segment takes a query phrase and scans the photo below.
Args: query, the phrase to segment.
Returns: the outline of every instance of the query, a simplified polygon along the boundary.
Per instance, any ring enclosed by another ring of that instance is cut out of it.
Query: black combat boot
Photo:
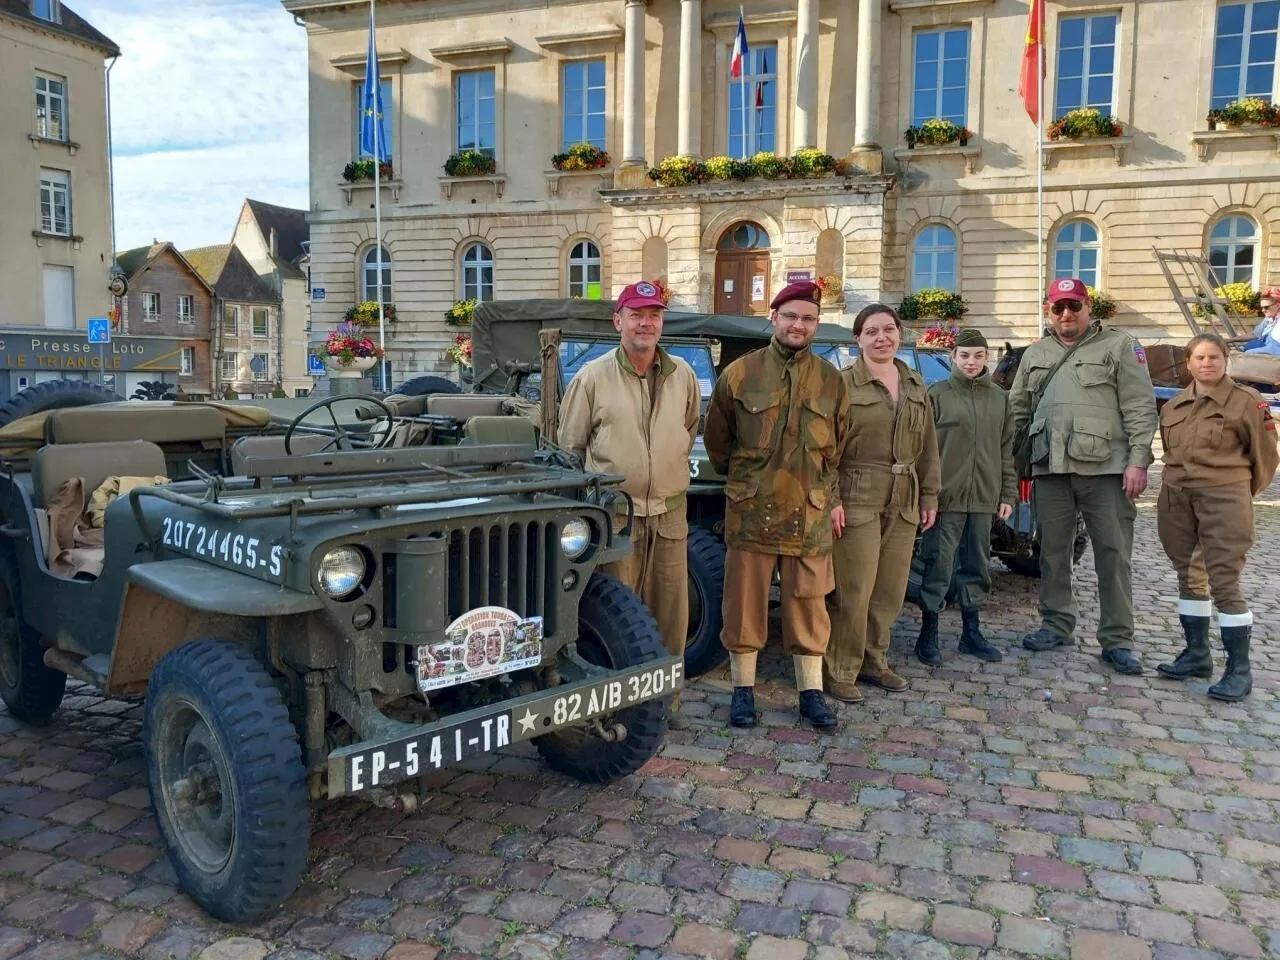
[[[931,666],[941,665],[942,659],[940,654],[938,634],[939,615],[930,611],[922,610],[922,626],[915,647],[915,654],[920,661]]]
[[[752,687],[741,686],[734,688],[730,706],[730,725],[737,727],[754,727],[757,723],[757,715]]]
[[[1251,692],[1252,682],[1249,654],[1251,626],[1220,626],[1223,645],[1227,652],[1227,663],[1223,676],[1218,683],[1209,687],[1208,694],[1213,698],[1226,701],[1240,701]]]
[[[1209,645],[1209,637],[1210,617],[1179,615],[1184,632],[1186,645],[1184,649],[1172,663],[1159,664],[1157,668],[1159,674],[1165,677],[1175,679],[1185,679],[1189,677],[1208,678],[1212,676],[1213,668],[1212,654]]]
[[[820,731],[829,731],[835,728],[837,724],[837,717],[825,700],[821,692],[817,690],[804,690],[799,693],[799,711],[802,718],[807,721],[816,729]]]
[[[987,641],[981,632],[979,609],[962,609],[963,627],[958,646],[960,652],[972,655],[987,662],[999,662],[1003,659],[1001,651]]]

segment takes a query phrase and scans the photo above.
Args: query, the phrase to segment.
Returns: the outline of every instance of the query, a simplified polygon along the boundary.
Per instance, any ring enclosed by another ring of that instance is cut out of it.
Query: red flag
[[[1043,78],[1044,72],[1041,62],[1041,53],[1044,40],[1044,0],[1031,0],[1028,18],[1020,80],[1019,93],[1023,100],[1026,111],[1033,123],[1039,124],[1039,77]]]

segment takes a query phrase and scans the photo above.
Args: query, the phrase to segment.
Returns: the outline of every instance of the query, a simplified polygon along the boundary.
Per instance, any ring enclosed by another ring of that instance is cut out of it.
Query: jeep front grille
[[[488,525],[452,530],[449,535],[446,572],[447,616],[450,621],[472,609],[489,605],[507,607],[523,617],[543,616],[545,634],[554,633],[556,562],[559,552],[559,536],[556,524],[541,520]]]

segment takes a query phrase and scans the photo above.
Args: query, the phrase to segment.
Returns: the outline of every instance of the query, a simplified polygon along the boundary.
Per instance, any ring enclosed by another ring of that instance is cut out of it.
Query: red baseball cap
[[[638,309],[649,307],[657,307],[665,309],[667,305],[663,299],[658,288],[654,283],[642,280],[631,284],[624,288],[615,301],[615,309],[627,308]]]
[[[1078,278],[1062,278],[1053,281],[1050,285],[1048,295],[1048,303],[1055,303],[1062,300],[1078,300],[1083,301],[1089,299],[1088,290],[1083,281]]]

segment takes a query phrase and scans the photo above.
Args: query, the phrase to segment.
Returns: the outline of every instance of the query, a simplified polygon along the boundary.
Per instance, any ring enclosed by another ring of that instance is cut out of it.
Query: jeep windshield
[[[664,349],[686,361],[694,371],[698,381],[701,398],[707,401],[714,387],[715,375],[714,363],[709,345],[702,343],[672,341],[661,343]],[[599,340],[562,339],[560,346],[560,363],[565,384],[569,383],[586,363],[617,348],[619,341]]]

